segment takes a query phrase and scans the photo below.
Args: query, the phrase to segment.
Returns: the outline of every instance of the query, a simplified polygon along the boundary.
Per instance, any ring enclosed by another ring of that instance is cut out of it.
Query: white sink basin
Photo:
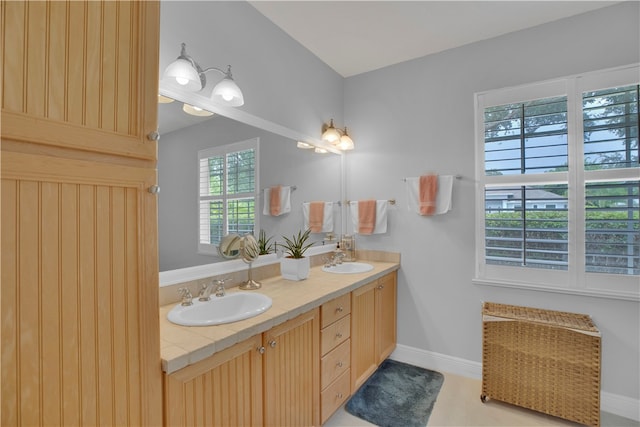
[[[370,264],[358,262],[347,262],[329,267],[323,267],[322,270],[329,273],[346,274],[361,273],[371,271],[374,267]]]
[[[193,300],[193,305],[183,307],[180,303],[167,314],[168,320],[174,323],[185,326],[208,326],[229,323],[253,317],[258,315],[266,311],[272,306],[272,302],[271,298],[263,294],[251,292],[237,292],[218,297],[212,295],[210,301],[202,302],[195,298]]]

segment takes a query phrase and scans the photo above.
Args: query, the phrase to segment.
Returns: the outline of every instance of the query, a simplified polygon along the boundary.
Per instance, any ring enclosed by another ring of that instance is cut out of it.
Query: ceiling
[[[348,77],[390,65],[542,24],[618,3],[614,1],[422,1],[249,1],[253,6],[276,25],[308,49],[343,77]]]
[[[314,54],[343,77],[349,77],[383,67],[516,31],[618,3],[617,1],[428,1],[265,1],[249,1],[257,10]],[[207,118],[190,116],[181,111],[182,104],[176,102],[159,106],[160,133],[164,134],[202,121]]]

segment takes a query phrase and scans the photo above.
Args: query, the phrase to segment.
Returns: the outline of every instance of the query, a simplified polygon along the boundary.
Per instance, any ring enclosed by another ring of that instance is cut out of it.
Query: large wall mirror
[[[190,116],[182,110],[183,102],[177,100],[168,104],[159,104],[159,128],[161,136],[158,146],[158,179],[161,190],[158,197],[160,271],[165,271],[227,261],[218,255],[206,255],[198,252],[198,150],[259,138],[258,160],[259,180],[257,227],[254,234],[257,239],[260,228],[274,241],[281,242],[283,235],[290,236],[303,228],[304,221],[302,206],[304,202],[318,200],[334,202],[334,235],[340,235],[342,226],[341,208],[336,202],[341,200],[343,156],[332,153],[320,154],[311,149],[297,149],[297,141],[279,133],[273,132],[217,114],[206,118]],[[291,212],[278,216],[263,216],[264,189],[277,185],[296,186],[291,195]],[[314,242],[321,244],[325,237],[324,233],[312,234]],[[198,99],[191,97],[188,102],[196,103]]]

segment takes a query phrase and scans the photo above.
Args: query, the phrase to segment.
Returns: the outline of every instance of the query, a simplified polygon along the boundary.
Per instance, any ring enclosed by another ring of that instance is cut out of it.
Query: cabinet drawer
[[[323,423],[347,400],[350,396],[351,391],[350,388],[350,370],[348,369],[342,375],[321,393],[321,423]]]
[[[345,341],[350,337],[350,316],[346,316],[321,330],[321,355],[323,356],[335,347]]]
[[[331,351],[324,356],[321,361],[321,389],[325,389],[329,384],[350,368],[350,341],[348,338],[347,340]]]
[[[337,320],[345,316],[351,312],[351,298],[350,294],[346,294],[326,303],[321,306],[321,328],[324,328]]]

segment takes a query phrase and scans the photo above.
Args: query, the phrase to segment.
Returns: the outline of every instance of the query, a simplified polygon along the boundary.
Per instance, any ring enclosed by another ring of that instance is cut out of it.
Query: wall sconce
[[[329,125],[323,124],[322,131],[322,139],[332,144],[341,150],[345,151],[354,149],[354,142],[348,134],[346,127],[342,130],[334,126],[333,119],[331,119]]]
[[[231,66],[229,65],[226,72],[216,67],[211,67],[203,70],[197,62],[186,53],[186,44],[182,42],[180,55],[165,69],[164,78],[173,79],[186,90],[193,91],[198,91],[203,89],[206,85],[206,78],[205,73],[209,71],[216,71],[224,75],[223,79],[214,86],[211,96],[211,100],[235,107],[241,106],[245,103],[242,92],[233,79],[231,72]]]

